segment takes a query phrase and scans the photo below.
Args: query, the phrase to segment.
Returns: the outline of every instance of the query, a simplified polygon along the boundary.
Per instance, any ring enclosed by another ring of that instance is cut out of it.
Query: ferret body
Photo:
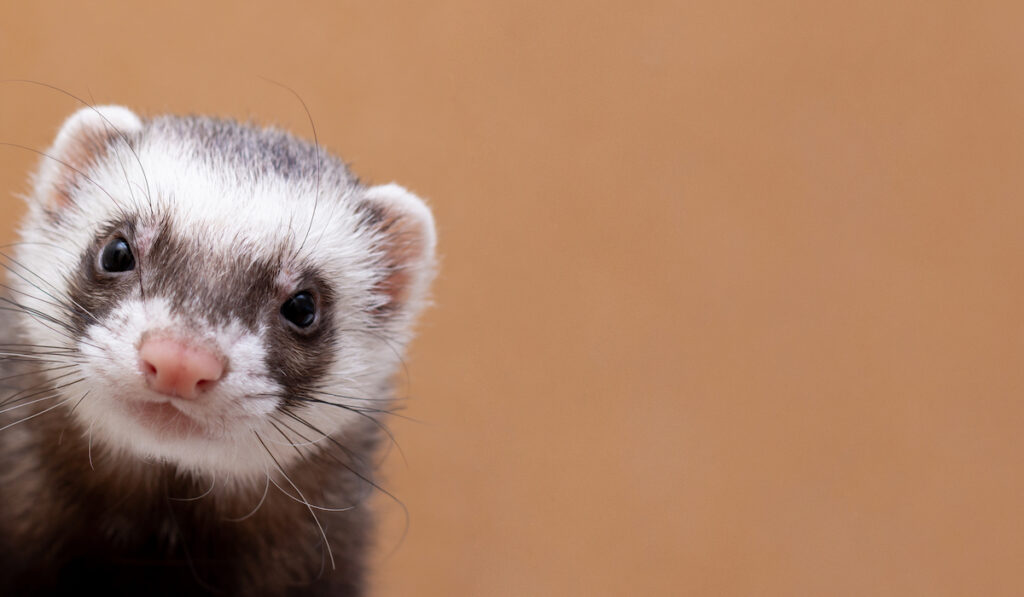
[[[282,132],[202,117],[160,117],[145,121],[123,107],[82,108],[65,123],[37,173],[20,241],[7,262],[9,273],[0,316],[0,542],[0,584],[17,594],[77,592],[88,586],[118,594],[360,595],[372,523],[366,501],[374,489],[373,458],[392,393],[392,380],[434,273],[433,217],[422,201],[397,185],[363,186],[335,156]]]

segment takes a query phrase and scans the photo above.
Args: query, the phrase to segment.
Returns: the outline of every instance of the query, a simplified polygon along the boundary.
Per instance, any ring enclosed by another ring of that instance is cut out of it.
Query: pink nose
[[[145,376],[147,384],[152,390],[167,395],[190,399],[194,398],[211,387],[224,374],[224,361],[215,353],[208,349],[188,344],[176,339],[168,338],[150,338],[143,341],[139,349],[142,370]]]

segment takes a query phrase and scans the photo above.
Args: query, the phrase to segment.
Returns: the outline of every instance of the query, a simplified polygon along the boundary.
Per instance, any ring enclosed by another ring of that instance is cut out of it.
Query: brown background
[[[346,2],[282,8],[283,3],[82,5],[12,2],[0,9],[0,78],[31,78],[148,113],[202,112],[271,121],[310,136],[300,104],[260,76],[287,83],[306,99],[322,140],[372,182],[399,181],[431,200],[439,223],[443,269],[410,360],[412,385],[408,417],[392,424],[407,459],[389,458],[386,482],[411,511],[411,528],[401,542],[401,510],[389,504],[375,578],[380,595],[1021,595],[1024,533],[1022,462],[1024,322],[1022,163],[1024,144],[1024,14],[1011,3],[889,2],[492,2],[453,0],[421,3]],[[45,88],[0,83],[0,140],[44,148],[76,102]],[[10,238],[34,155],[0,148],[3,236]]]

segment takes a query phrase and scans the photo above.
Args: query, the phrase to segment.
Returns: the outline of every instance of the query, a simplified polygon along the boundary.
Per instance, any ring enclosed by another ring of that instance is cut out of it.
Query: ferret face
[[[16,259],[21,272],[10,280],[36,314],[23,317],[24,331],[33,345],[57,347],[71,355],[74,368],[46,371],[55,387],[77,379],[58,395],[95,447],[142,459],[172,462],[186,470],[241,482],[256,481],[340,436],[386,406],[388,387],[432,278],[434,237],[431,214],[420,200],[396,185],[367,188],[358,184],[339,161],[312,145],[276,131],[208,119],[164,117],[145,122],[123,107],[80,110],[64,125],[38,174]]]

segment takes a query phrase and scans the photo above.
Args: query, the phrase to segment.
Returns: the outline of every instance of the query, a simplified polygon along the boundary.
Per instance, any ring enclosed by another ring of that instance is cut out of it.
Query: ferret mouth
[[[172,400],[158,401],[148,401],[137,400],[130,403],[128,407],[129,412],[149,430],[161,436],[182,438],[208,435],[206,426],[196,419],[175,406]]]

